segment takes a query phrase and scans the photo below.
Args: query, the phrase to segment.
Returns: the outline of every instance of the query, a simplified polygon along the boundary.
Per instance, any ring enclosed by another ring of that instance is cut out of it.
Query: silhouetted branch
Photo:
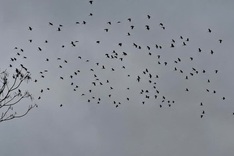
[[[33,100],[33,98],[31,94],[27,91],[22,92],[20,88],[23,82],[31,80],[30,73],[24,70],[24,68],[21,68],[20,70],[16,68],[15,73],[10,80],[14,81],[12,83],[12,85],[9,80],[9,75],[6,71],[6,70],[0,73],[0,81],[2,84],[0,87],[0,109],[1,111],[0,122],[5,121],[11,120],[15,118],[20,118],[28,114],[29,111],[35,107],[37,107],[37,105],[29,105],[25,112],[23,113],[18,114],[18,112],[17,111],[13,111],[15,106],[21,103],[21,102],[24,98],[28,98],[31,100]]]

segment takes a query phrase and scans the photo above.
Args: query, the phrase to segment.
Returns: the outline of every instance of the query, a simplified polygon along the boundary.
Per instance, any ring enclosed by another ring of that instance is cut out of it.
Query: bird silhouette
[[[150,29],[149,25],[145,25],[146,29],[149,30],[150,30]]]

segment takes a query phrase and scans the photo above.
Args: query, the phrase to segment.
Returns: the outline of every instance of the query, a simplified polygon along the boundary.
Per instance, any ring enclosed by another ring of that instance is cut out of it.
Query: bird
[[[219,39],[219,43],[222,43],[222,39]]]
[[[149,25],[145,25],[146,29],[149,30],[150,30],[150,29]]]
[[[107,28],[103,30],[107,31],[105,32],[108,32],[108,29]]]
[[[91,83],[95,86],[96,86],[96,83],[94,82]]]
[[[72,40],[71,43],[74,48],[76,46]]]
[[[29,26],[29,30],[32,31],[32,27]]]
[[[127,53],[125,52],[122,53],[124,54],[122,55],[127,56]]]
[[[140,82],[140,76],[137,76],[137,81]]]
[[[209,28],[208,27],[208,32],[211,33],[211,29]]]

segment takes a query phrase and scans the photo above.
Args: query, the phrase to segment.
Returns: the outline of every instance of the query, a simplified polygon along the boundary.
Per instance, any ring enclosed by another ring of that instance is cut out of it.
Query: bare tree
[[[1,122],[23,117],[28,114],[28,112],[32,109],[37,106],[36,104],[27,106],[26,108],[27,109],[22,112],[18,109],[17,109],[20,103],[21,104],[23,99],[28,98],[33,101],[33,98],[31,94],[27,91],[22,91],[20,88],[23,83],[23,82],[27,82],[32,79],[31,78],[30,74],[25,67],[21,65],[21,69],[16,68],[14,74],[12,74],[12,77],[8,74],[6,70],[0,73],[0,122]],[[22,105],[20,105],[20,108],[22,108]]]

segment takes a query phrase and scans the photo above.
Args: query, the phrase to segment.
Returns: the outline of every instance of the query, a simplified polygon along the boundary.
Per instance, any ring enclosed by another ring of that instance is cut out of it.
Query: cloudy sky
[[[67,155],[96,156],[135,156],[139,155],[150,156],[156,155],[165,156],[171,155],[180,156],[195,156],[200,155],[225,156],[234,155],[234,132],[233,80],[234,70],[232,70],[234,57],[231,46],[234,42],[234,18],[233,1],[229,0],[220,1],[214,0],[122,0],[115,1],[105,0],[94,0],[92,5],[86,0],[20,0],[1,0],[0,5],[0,22],[1,70],[7,69],[10,74],[21,63],[31,72],[33,80],[37,79],[38,83],[30,82],[22,87],[31,92],[35,98],[33,102],[26,100],[21,103],[17,111],[22,112],[28,104],[36,103],[40,106],[32,110],[27,116],[0,124],[0,147],[1,155],[8,156],[23,156],[27,155],[40,156],[62,156]],[[175,101],[170,107],[160,99],[155,100],[151,94],[148,100],[138,92],[142,89],[153,92],[152,85],[148,83],[149,78],[141,73],[147,68],[151,74],[158,74],[157,88],[160,92],[160,97],[165,96],[167,101]],[[111,54],[114,49],[124,60],[106,58],[105,53]],[[94,72],[104,85],[95,87],[91,83],[94,79]],[[186,73],[190,74],[193,67],[200,72],[194,76],[189,76],[189,80],[185,80]],[[25,50],[20,56],[16,55],[15,47]],[[43,80],[39,71],[48,70]],[[121,103],[117,109],[113,103],[113,100]],[[217,90],[216,94],[206,92],[207,87],[210,91]],[[133,43],[140,45],[142,49],[134,48]],[[175,48],[170,48],[173,38],[175,42]],[[161,50],[155,48],[155,44],[163,46]],[[17,57],[16,63],[9,60],[13,57]],[[137,76],[141,76],[141,83],[137,83]],[[178,64],[174,63],[179,57],[182,61]],[[71,46],[71,41],[75,41],[76,47]],[[81,71],[77,76],[73,73],[77,70]],[[97,97],[101,98],[101,103],[97,104]],[[174,71],[174,67],[185,72]],[[190,62],[189,57],[194,57],[194,61]],[[56,31],[61,23],[61,31]],[[204,74],[200,73],[204,69],[208,72]],[[202,111],[206,111],[202,119],[201,117]],[[161,28],[160,23],[165,26],[165,30]],[[208,79],[212,80],[210,84],[206,84]],[[146,25],[150,26],[150,30],[146,30]],[[201,53],[197,52],[199,48],[203,49]],[[211,50],[215,51],[213,55],[209,54]],[[199,106],[201,102],[205,103],[203,107]],[[121,54],[126,51],[127,57]],[[160,60],[157,59],[157,54],[161,56]],[[38,47],[42,47],[42,51],[38,51]],[[41,89],[45,89],[43,93],[39,93]],[[130,97],[130,101],[126,101],[126,97]],[[219,38],[224,42],[219,44]],[[131,31],[131,24],[135,26]],[[30,25],[32,31],[27,30]],[[79,86],[75,92],[75,85]],[[152,16],[149,20],[146,15]],[[169,63],[166,67],[163,62]],[[53,27],[48,23],[53,22]],[[213,32],[208,32],[209,27]],[[182,46],[184,41],[187,46]],[[101,69],[103,64],[106,69]],[[73,79],[68,77],[73,74]],[[91,88],[93,93],[88,93]],[[112,98],[107,97],[112,93]],[[131,17],[131,23],[127,19]],[[161,66],[157,62],[161,60]],[[95,65],[98,61],[100,66]],[[62,75],[64,80],[59,79]],[[109,87],[115,88],[110,91]],[[217,68],[218,73],[214,74]],[[87,24],[82,24],[84,20]],[[111,25],[106,23],[111,21]],[[185,41],[189,37],[189,42]],[[28,42],[32,38],[32,43]],[[100,40],[100,44],[95,43]],[[122,42],[122,46],[117,45]],[[23,59],[24,55],[28,59]],[[57,60],[58,56],[62,60]],[[50,61],[45,61],[47,57]],[[226,100],[221,99],[226,96]],[[145,101],[144,106],[141,101]],[[106,27],[109,31],[105,32]],[[127,36],[128,31],[131,35]],[[9,68],[10,63],[13,67]],[[110,83],[106,84],[107,79]],[[69,85],[73,82],[74,86]],[[189,92],[184,91],[188,88]],[[111,68],[115,69],[114,73]],[[152,55],[148,55],[150,51]],[[90,69],[94,69],[93,73]],[[49,86],[50,90],[46,90]],[[126,90],[128,86],[130,90]]]

